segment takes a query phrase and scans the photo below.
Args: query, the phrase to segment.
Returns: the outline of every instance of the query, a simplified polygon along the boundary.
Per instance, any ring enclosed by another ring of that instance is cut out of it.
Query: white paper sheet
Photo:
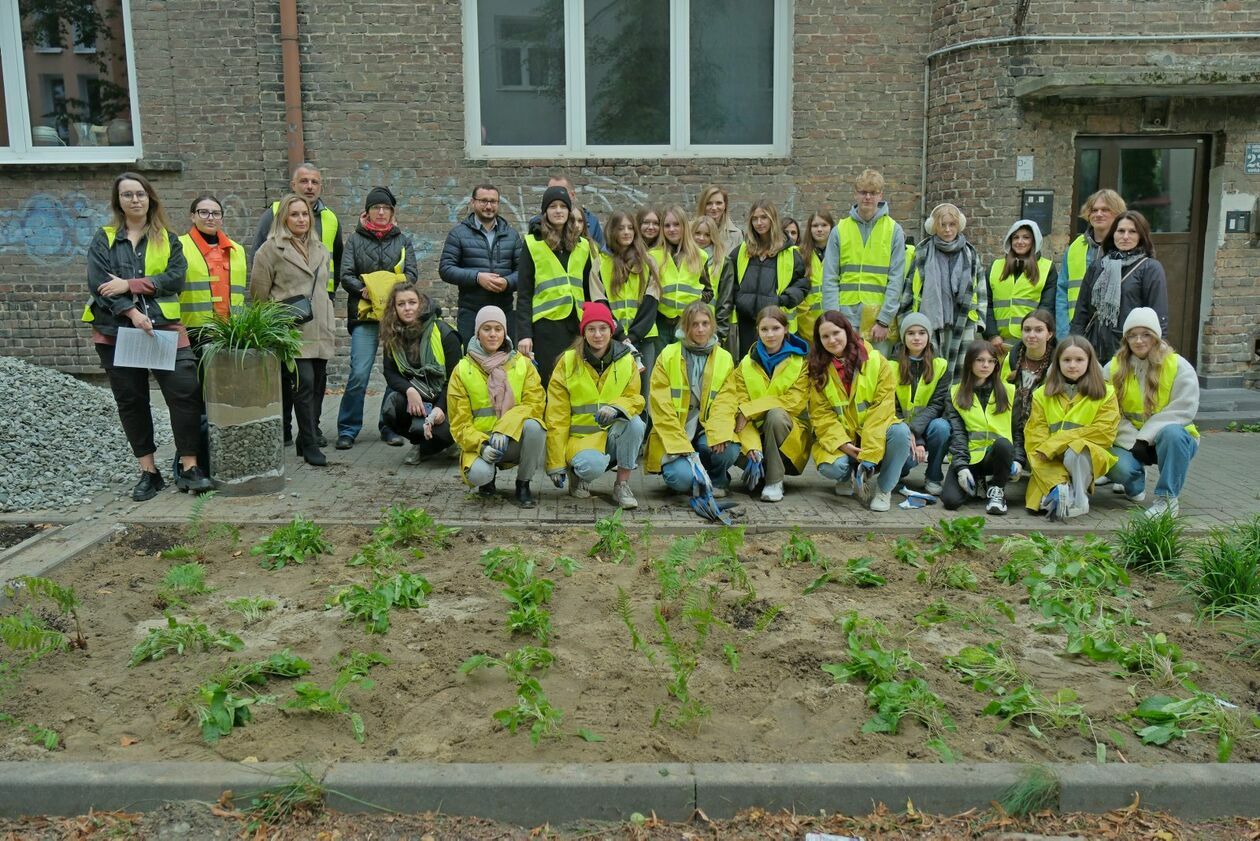
[[[176,331],[157,330],[151,335],[137,328],[119,327],[117,331],[114,359],[115,366],[163,370],[174,370],[179,335]]]

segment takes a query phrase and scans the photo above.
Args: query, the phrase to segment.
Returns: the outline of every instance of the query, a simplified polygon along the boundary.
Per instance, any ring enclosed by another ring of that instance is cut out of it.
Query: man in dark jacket
[[[451,230],[446,239],[439,264],[440,279],[458,288],[457,330],[465,342],[473,337],[476,313],[484,306],[496,306],[504,311],[509,324],[513,324],[513,299],[517,284],[517,268],[523,247],[523,239],[499,214],[499,192],[495,186],[483,184],[476,187],[472,194],[472,212]]]

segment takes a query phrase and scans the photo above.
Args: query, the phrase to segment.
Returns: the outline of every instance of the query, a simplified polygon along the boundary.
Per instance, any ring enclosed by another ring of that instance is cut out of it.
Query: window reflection
[[[480,102],[482,143],[488,145],[561,145],[566,143],[563,0],[482,0],[478,4],[478,55],[481,96]]]

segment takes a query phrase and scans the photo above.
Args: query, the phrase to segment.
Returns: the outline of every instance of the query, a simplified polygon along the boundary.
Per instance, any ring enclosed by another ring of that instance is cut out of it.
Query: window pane
[[[1086,221],[1079,218],[1076,213],[1081,203],[1099,189],[1101,158],[1101,150],[1094,148],[1077,149],[1076,172],[1076,188],[1077,204],[1072,210],[1074,223],[1073,227],[1077,235],[1083,233],[1088,225]]]
[[[585,90],[587,110],[586,142],[591,145],[668,144],[670,140],[670,113],[669,0],[585,0]]]
[[[1129,208],[1144,213],[1154,233],[1182,233],[1190,231],[1190,213],[1193,194],[1195,150],[1191,148],[1166,149],[1122,149],[1120,157],[1120,192]]]
[[[692,144],[769,144],[773,142],[774,34],[774,3],[769,0],[690,0],[690,129]]]
[[[22,33],[33,146],[129,146],[133,144],[125,38],[120,0],[21,0]]]
[[[489,146],[542,145],[562,145],[566,143],[565,105],[563,0],[481,0],[478,4],[478,52],[482,143]]]

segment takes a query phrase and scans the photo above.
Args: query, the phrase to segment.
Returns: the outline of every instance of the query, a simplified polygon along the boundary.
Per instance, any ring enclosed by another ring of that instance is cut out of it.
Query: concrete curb
[[[745,808],[867,815],[880,802],[899,812],[910,802],[919,810],[947,814],[985,808],[1021,777],[1023,766],[1011,764],[636,764],[486,764],[346,763],[332,765],[323,778],[329,807],[350,813],[382,808],[402,812],[434,811],[496,819],[528,826],[585,819],[620,820],[636,812],[685,821],[696,807],[713,819],[728,818]],[[146,810],[170,800],[216,801],[223,790],[235,791],[238,805],[247,804],[249,794],[292,780],[291,765],[169,762],[123,763],[0,762],[0,816],[77,815],[90,811]],[[1158,766],[1067,764],[1047,766],[1060,779],[1060,811],[1104,812],[1130,805],[1137,794],[1143,806],[1193,821],[1226,816],[1260,817],[1260,767],[1241,764],[1168,764]]]
[[[119,526],[110,520],[89,520],[52,530],[13,547],[15,551],[5,554],[0,565],[0,583],[22,576],[44,576],[60,565],[69,561],[82,552],[108,539],[115,533]],[[7,601],[0,590],[0,607]]]

